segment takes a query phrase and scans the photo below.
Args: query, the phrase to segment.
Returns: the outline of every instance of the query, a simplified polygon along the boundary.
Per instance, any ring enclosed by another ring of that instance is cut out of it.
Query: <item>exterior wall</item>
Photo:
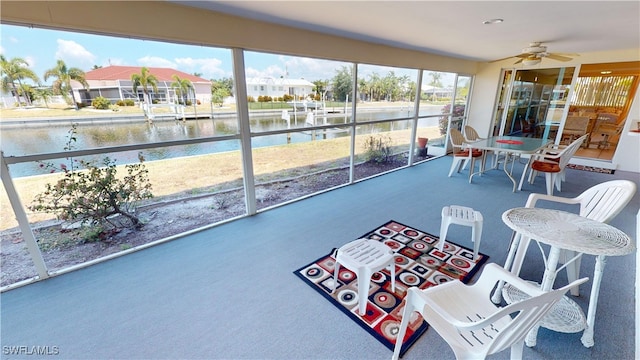
[[[295,95],[299,97],[305,97],[313,92],[314,84],[304,80],[283,79],[265,78],[255,78],[251,79],[247,79],[247,96],[250,96],[256,99],[260,96],[269,96],[273,98],[281,97],[285,95]]]

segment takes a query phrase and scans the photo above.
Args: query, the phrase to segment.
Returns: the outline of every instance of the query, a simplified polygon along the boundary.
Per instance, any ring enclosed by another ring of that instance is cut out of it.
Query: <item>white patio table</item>
[[[540,242],[551,246],[545,262],[545,269],[541,287],[544,291],[552,288],[558,271],[583,254],[596,255],[596,261],[589,301],[588,313],[584,324],[584,315],[574,313],[582,311],[578,305],[567,297],[556,305],[560,309],[555,309],[541,322],[541,326],[563,332],[576,332],[585,330],[580,340],[586,348],[594,345],[594,325],[600,286],[607,256],[620,256],[629,254],[635,251],[635,243],[628,235],[613,226],[568,212],[550,209],[536,208],[514,208],[503,213],[502,218],[504,223],[517,233],[512,244],[505,267],[518,276],[529,240],[536,240],[544,256]],[[574,251],[579,254],[557,270],[558,261],[561,248]],[[538,328],[534,328],[527,337],[526,342],[527,346],[535,346]],[[507,301],[509,296],[505,286],[502,293]],[[573,319],[576,323],[571,324],[567,319]],[[548,318],[561,316],[565,319],[555,318]]]

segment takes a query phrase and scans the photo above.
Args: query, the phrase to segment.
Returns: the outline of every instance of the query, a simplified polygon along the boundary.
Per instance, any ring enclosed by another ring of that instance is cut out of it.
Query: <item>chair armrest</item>
[[[420,290],[416,288],[410,288],[409,291],[420,298],[422,302],[452,325],[461,328],[469,329],[470,327],[477,328],[484,327],[485,321],[465,321],[457,319],[456,315],[451,313],[445,309],[438,303],[432,300],[429,294],[445,291],[453,292],[457,291],[451,287],[472,287],[475,291],[469,291],[469,295],[476,294],[472,297],[474,301],[490,301],[491,293],[497,283],[501,281],[508,283],[524,292],[530,296],[535,296],[545,293],[536,286],[522,279],[498,265],[494,263],[489,263],[484,267],[479,279],[473,285],[463,285],[459,280],[438,285],[424,290]],[[496,312],[500,309],[496,305]],[[482,296],[476,296],[481,292]]]
[[[524,207],[531,208],[535,207],[537,201],[540,200],[562,203],[567,204],[579,204],[580,200],[576,198],[567,198],[550,195],[535,193],[530,194],[526,203]]]

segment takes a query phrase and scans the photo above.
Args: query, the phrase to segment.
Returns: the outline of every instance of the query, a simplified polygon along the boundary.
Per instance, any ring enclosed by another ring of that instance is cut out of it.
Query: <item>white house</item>
[[[247,90],[247,95],[256,99],[260,96],[269,96],[273,98],[277,98],[282,97],[286,94],[292,96],[296,96],[299,98],[304,98],[313,92],[315,85],[307,80],[301,79],[276,78],[270,77],[261,77],[257,78],[246,78]]]

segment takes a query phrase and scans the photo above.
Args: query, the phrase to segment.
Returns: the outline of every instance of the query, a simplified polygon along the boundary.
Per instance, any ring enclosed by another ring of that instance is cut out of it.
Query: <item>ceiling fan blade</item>
[[[546,55],[546,57],[547,57],[554,60],[566,62],[572,60],[572,58],[556,54],[551,53]]]
[[[502,61],[508,59],[515,58],[519,58],[523,59],[528,57],[532,54],[519,54],[517,55],[511,56],[495,60],[488,62],[490,63]]]
[[[502,58],[490,61],[488,62],[491,63],[498,62],[508,59],[512,58],[514,56],[510,56],[508,57]]]

